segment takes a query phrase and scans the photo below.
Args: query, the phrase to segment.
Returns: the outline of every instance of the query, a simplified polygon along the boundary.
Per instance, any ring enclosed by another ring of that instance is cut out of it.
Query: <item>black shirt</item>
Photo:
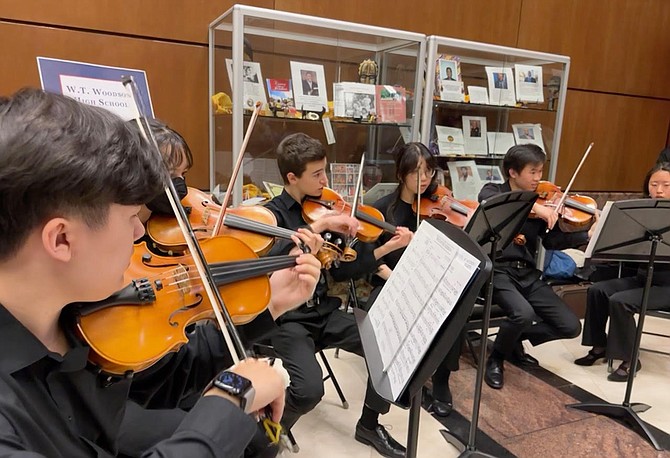
[[[353,262],[341,262],[338,267],[331,267],[330,272],[335,281],[342,281],[352,278],[356,278],[375,271],[377,264],[373,251],[375,247],[373,244],[357,242],[354,247],[357,253],[357,259]],[[280,195],[273,199],[265,205],[276,217],[278,226],[293,230],[309,226],[303,217],[301,204],[297,201],[284,189]],[[327,296],[327,283],[323,274],[322,274],[315,292],[315,297],[312,303],[305,304],[296,310],[286,313],[281,317],[281,321],[300,320],[303,316],[316,314],[323,315],[328,314],[340,306],[339,299]],[[287,254],[294,245],[292,241],[277,240],[269,254],[272,255]]]
[[[36,456],[61,457],[112,457],[125,448],[124,440],[142,442],[142,438],[135,437],[130,425],[122,426],[126,413],[128,394],[132,379],[128,378],[109,384],[87,362],[89,348],[73,340],[71,350],[64,356],[51,352],[0,304],[0,334],[2,341],[0,348],[0,456],[25,456],[25,451],[35,452]],[[144,411],[146,420],[151,419],[152,423],[136,426],[166,432],[163,436],[156,434],[154,439],[163,439],[142,455],[163,457],[208,456],[228,457],[241,456],[256,431],[255,422],[227,400],[214,396],[201,399],[175,430],[175,417],[163,417],[160,411]],[[138,406],[133,409],[136,418],[143,418]]]
[[[537,252],[539,239],[542,239],[543,245],[546,249],[559,250],[579,246],[588,242],[588,232],[584,231],[569,233],[562,232],[557,224],[547,233],[547,225],[545,221],[539,218],[528,218],[522,227],[520,233],[524,235],[526,240],[525,245],[517,245],[511,242],[496,260],[500,262],[519,261],[525,261],[528,266],[535,267],[535,257]],[[478,200],[482,201],[502,193],[511,192],[509,181],[501,184],[493,183],[486,183],[479,193]]]
[[[397,196],[397,191],[378,199],[372,206],[376,208],[383,214],[386,221],[392,225],[405,227],[414,232],[416,231],[416,215],[411,205],[399,199],[396,202]],[[378,265],[385,264],[392,270],[395,268],[405,250],[405,246],[389,253],[379,260]],[[371,279],[372,286],[381,286],[386,282],[381,277],[374,275]],[[380,245],[384,244],[395,235],[384,232],[377,242]]]

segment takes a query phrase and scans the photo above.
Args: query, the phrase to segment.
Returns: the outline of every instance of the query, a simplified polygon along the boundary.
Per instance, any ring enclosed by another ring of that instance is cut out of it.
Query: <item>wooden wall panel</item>
[[[576,181],[573,189],[600,191],[639,191],[644,177],[654,163],[666,140],[666,130],[670,120],[670,101],[658,100],[570,90],[567,97],[556,183],[561,186],[566,186],[589,143],[594,141],[594,147]]]
[[[206,44],[208,40],[208,25],[236,3],[268,8],[273,8],[274,0],[152,0],[130,1],[102,0],[60,0],[55,2],[40,0],[0,0],[0,19],[9,19],[110,32],[117,34],[128,34],[201,43]]]
[[[498,0],[494,2],[487,0],[429,0],[418,3],[405,0],[350,0],[328,1],[300,0],[275,0],[275,9],[341,20],[423,33],[429,35],[439,35],[516,47],[518,25],[522,0]]]
[[[207,48],[203,47],[64,30],[45,27],[10,24],[0,22],[0,42],[15,44],[4,48],[3,57],[0,61],[0,94],[10,94],[23,86],[40,86],[35,56],[45,56],[115,66],[144,69],[147,73],[155,114],[180,132],[187,140],[195,156],[195,166],[189,174],[189,183],[195,186],[208,187],[208,115]]]
[[[520,22],[518,47],[571,56],[569,87],[589,90],[670,98],[670,0],[524,0]]]

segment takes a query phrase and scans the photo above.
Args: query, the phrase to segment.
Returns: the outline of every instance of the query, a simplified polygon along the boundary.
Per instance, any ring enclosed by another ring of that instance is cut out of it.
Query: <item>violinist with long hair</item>
[[[135,241],[144,231],[138,216],[141,206],[158,195],[169,177],[140,133],[109,112],[39,90],[27,89],[0,101],[0,312],[0,454],[4,456],[77,456],[115,456],[134,440],[132,428],[122,433],[120,429],[129,408],[128,394],[133,374],[111,379],[87,361],[91,349],[77,338],[63,312],[69,303],[103,300],[121,288]],[[280,374],[266,362],[248,359],[232,367],[225,375],[245,382],[245,391],[237,394],[218,387],[209,388],[189,413],[177,423],[157,410],[142,416],[140,406],[134,405],[138,418],[151,418],[152,425],[135,425],[170,433],[153,436],[154,442],[142,456],[240,456],[259,429],[255,419],[247,415],[270,406],[276,421],[281,416],[284,402],[284,382]],[[110,328],[108,333],[123,332]]]
[[[341,304],[339,299],[328,295],[328,286],[323,275],[312,300],[295,310],[285,314],[277,320],[278,330],[272,337],[271,342],[278,355],[283,361],[291,377],[282,424],[290,429],[300,417],[314,408],[324,395],[324,391],[321,368],[315,356],[315,350],[331,347],[336,347],[363,356],[363,349],[354,316],[339,309]],[[284,191],[265,206],[275,214],[279,226],[294,230],[308,225],[303,216],[303,201],[308,197],[319,198],[328,184],[326,172],[327,160],[325,150],[321,142],[302,133],[295,133],[283,138],[277,149],[278,167],[284,181]],[[383,456],[394,457],[404,456],[405,448],[395,440],[378,421],[379,415],[389,411],[389,403],[380,397],[369,382],[367,388],[362,414],[356,426],[355,438],[360,442],[371,445]],[[383,246],[376,247],[370,243],[356,243],[357,259],[353,262],[341,262],[339,269],[330,269],[334,279],[340,281],[374,271],[378,259],[389,252],[407,245],[412,235],[406,228],[398,228],[395,236]],[[355,234],[359,225],[358,220],[345,214],[339,214],[318,219],[310,224],[312,230],[317,233],[329,231],[351,235]],[[285,245],[278,241],[270,253],[281,253]]]
[[[590,237],[590,231],[563,232],[557,223],[558,215],[554,209],[535,203],[532,212],[537,216],[528,218],[516,239],[497,257],[493,282],[493,301],[506,312],[507,318],[501,326],[495,340],[493,350],[486,363],[485,381],[491,388],[500,389],[504,384],[504,361],[509,360],[518,365],[537,366],[539,361],[524,352],[522,341],[527,339],[534,346],[557,339],[573,338],[579,335],[581,328],[580,320],[555,293],[551,287],[541,278],[542,272],[536,268],[535,260],[539,238],[547,249],[563,249],[586,244]],[[478,196],[481,201],[502,193],[513,191],[536,191],[542,175],[546,158],[545,152],[537,145],[526,144],[510,147],[503,160],[503,172],[507,180],[503,184],[486,183]]]
[[[394,192],[380,199],[373,204],[384,216],[387,222],[408,227],[413,233],[416,229],[416,214],[412,207],[414,202],[416,208],[418,181],[420,195],[428,198],[438,186],[436,173],[437,169],[437,163],[435,158],[424,144],[418,143],[407,143],[393,150],[396,172],[396,178],[399,184]],[[432,391],[433,401],[430,408],[436,415],[443,417],[448,416],[453,407],[453,401],[449,386],[449,379],[451,372],[459,369],[460,350],[462,342],[462,334],[453,345],[436,371],[432,378]],[[374,289],[370,296],[376,295],[389,277],[402,256],[404,249],[400,249],[387,254],[379,260],[377,269],[370,281]],[[389,236],[385,234],[378,239],[380,244],[385,243]]]
[[[640,266],[635,276],[607,280],[595,283],[588,290],[582,345],[592,347],[586,355],[573,361],[577,365],[590,366],[605,358],[623,361],[616,370],[607,376],[608,381],[626,382],[631,371],[630,364],[630,356],[634,344],[636,328],[634,314],[639,311],[647,272],[646,267]],[[670,162],[658,162],[650,169],[645,178],[643,188],[644,194],[651,199],[670,199]],[[654,269],[648,303],[648,310],[670,309],[668,298],[670,294],[670,265],[658,263]],[[605,332],[609,316],[609,333]],[[636,372],[642,368],[639,359]]]

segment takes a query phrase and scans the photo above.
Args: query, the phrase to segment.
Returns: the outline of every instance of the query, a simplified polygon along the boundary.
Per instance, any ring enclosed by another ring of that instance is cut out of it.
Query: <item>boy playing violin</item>
[[[354,316],[338,309],[341,304],[339,299],[327,295],[327,283],[322,275],[313,299],[296,310],[285,314],[276,321],[279,328],[272,338],[272,344],[291,376],[291,383],[287,392],[286,403],[282,425],[290,429],[300,417],[314,408],[324,395],[322,372],[314,353],[320,349],[338,347],[362,356],[363,351]],[[302,202],[308,196],[319,197],[328,183],[326,172],[326,153],[321,142],[301,133],[295,133],[284,138],[277,148],[277,162],[285,185],[282,194],[268,203],[267,207],[276,215],[279,227],[296,229],[307,225],[302,213]],[[379,414],[388,412],[390,404],[379,396],[369,382],[362,414],[356,426],[355,438],[360,442],[371,445],[383,456],[396,457],[405,456],[405,448],[392,438],[383,426],[378,423]],[[411,232],[405,228],[398,228],[397,234],[384,245],[376,248],[371,244],[356,244],[357,260],[351,263],[341,263],[339,269],[332,269],[333,278],[339,281],[375,271],[378,259],[396,249],[406,246],[411,239]],[[343,214],[319,219],[310,224],[312,230],[317,233],[328,231],[354,235],[359,225],[358,220]],[[277,243],[270,253],[281,253],[285,244]]]
[[[167,178],[164,169],[138,131],[106,111],[35,89],[24,89],[8,99],[0,99],[0,291],[0,434],[0,453],[4,456],[24,455],[27,450],[33,456],[116,456],[126,440],[132,440],[132,427],[122,436],[120,429],[126,413],[131,376],[111,382],[87,362],[90,349],[75,337],[63,311],[69,303],[102,300],[121,288],[135,240],[144,233],[138,215],[141,205],[160,193]],[[275,421],[281,417],[284,401],[284,385],[280,375],[264,361],[247,360],[233,367],[227,375],[248,383],[256,395],[242,397],[218,387],[210,388],[172,433],[162,437],[142,456],[241,456],[257,430],[256,421],[244,412],[256,412],[270,405]],[[166,431],[165,423],[174,424],[157,411],[151,415],[154,429]]]
[[[507,319],[501,326],[494,343],[494,348],[486,363],[485,381],[491,388],[500,389],[504,384],[504,359],[521,365],[536,366],[539,361],[524,352],[522,341],[528,339],[532,345],[538,345],[552,340],[577,337],[581,330],[581,324],[576,316],[541,277],[542,272],[536,268],[535,260],[538,238],[542,238],[544,247],[548,249],[562,249],[584,245],[591,235],[585,231],[570,233],[563,233],[556,224],[558,216],[553,209],[535,203],[533,210],[537,217],[528,219],[515,239],[498,257],[495,264],[493,299],[507,314]],[[510,148],[503,159],[503,171],[507,179],[503,184],[486,183],[477,198],[481,201],[498,194],[513,191],[535,191],[541,179],[546,156],[543,150],[536,145],[524,144]]]

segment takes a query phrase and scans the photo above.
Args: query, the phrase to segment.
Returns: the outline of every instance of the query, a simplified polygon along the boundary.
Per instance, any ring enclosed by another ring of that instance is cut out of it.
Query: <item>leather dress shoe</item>
[[[518,346],[513,352],[509,360],[514,364],[519,366],[534,367],[539,366],[539,361],[532,356],[526,353],[522,346]]]
[[[592,348],[584,357],[579,358],[574,361],[574,364],[582,366],[591,366],[601,359],[606,359],[606,351],[595,353]]]
[[[486,363],[485,377],[484,378],[488,386],[494,389],[501,389],[504,384],[504,369],[503,362],[498,360],[494,358],[489,358]]]
[[[453,409],[453,405],[452,401],[441,401],[435,400],[430,404],[430,409],[436,416],[441,417],[446,417],[450,414]]]
[[[405,457],[406,453],[406,448],[394,440],[382,425],[378,425],[373,429],[369,429],[362,426],[360,422],[356,426],[355,439],[363,444],[370,445],[376,449],[378,453],[383,456],[392,458]]]
[[[626,382],[628,379],[630,370],[629,363],[627,367],[623,361],[617,369],[607,376],[608,381],[621,382]],[[637,366],[634,377],[641,368],[641,364],[638,359]]]

